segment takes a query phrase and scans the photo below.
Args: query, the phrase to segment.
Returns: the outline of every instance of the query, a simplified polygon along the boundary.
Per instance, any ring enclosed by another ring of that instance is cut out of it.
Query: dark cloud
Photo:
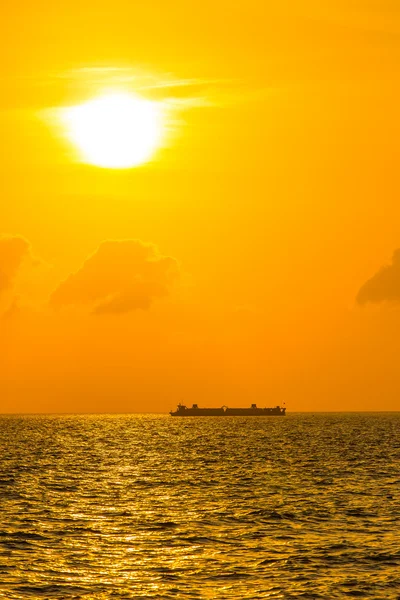
[[[357,295],[357,302],[361,305],[368,303],[376,303],[389,302],[400,303],[400,249],[396,249],[393,255],[392,263],[382,268],[370,279],[362,286]]]
[[[68,305],[88,305],[94,314],[113,314],[124,313],[139,309],[148,309],[152,303],[154,299],[167,295],[170,287],[179,274],[178,264],[173,258],[161,255],[154,245],[144,243],[138,240],[110,240],[102,242],[97,250],[87,259],[79,270],[71,275],[55,289],[51,297],[50,303],[55,307],[60,307]]]
[[[30,255],[30,245],[27,240],[20,236],[2,236],[0,239],[0,294],[11,287],[14,279],[24,259]]]

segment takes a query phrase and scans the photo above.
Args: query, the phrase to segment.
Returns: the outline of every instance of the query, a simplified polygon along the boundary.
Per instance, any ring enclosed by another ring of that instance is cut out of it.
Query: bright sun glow
[[[129,93],[110,93],[94,99],[83,104],[63,109],[62,119],[66,127],[66,132],[69,138],[79,150],[84,161],[100,167],[111,168],[129,168],[139,165],[148,161],[160,143],[162,128],[162,115],[160,104],[152,101],[146,100]]]

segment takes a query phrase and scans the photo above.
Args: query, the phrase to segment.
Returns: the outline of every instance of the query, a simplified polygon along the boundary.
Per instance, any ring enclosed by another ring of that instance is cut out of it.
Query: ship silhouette
[[[247,408],[230,408],[226,406],[223,406],[219,408],[199,408],[197,404],[193,404],[191,408],[189,408],[184,405],[179,403],[176,411],[170,411],[170,415],[175,417],[196,416],[285,416],[287,408],[278,406],[269,408],[258,408],[256,404],[251,404],[251,407]]]

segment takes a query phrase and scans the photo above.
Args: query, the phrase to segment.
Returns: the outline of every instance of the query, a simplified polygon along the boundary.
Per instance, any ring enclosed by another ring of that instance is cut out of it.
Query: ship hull
[[[223,417],[236,416],[249,416],[264,417],[285,416],[286,412],[286,408],[277,407],[269,408],[233,408],[223,407],[218,409],[216,408],[200,408],[196,407],[188,408],[182,405],[179,405],[177,411],[171,411],[170,415],[174,417],[190,417],[213,416]]]
[[[225,412],[221,409],[187,409],[184,411],[171,411],[170,414],[172,416],[225,416]]]

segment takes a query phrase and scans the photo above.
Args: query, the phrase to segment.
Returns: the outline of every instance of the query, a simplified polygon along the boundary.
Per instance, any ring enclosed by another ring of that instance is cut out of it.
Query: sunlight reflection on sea
[[[9,600],[27,598],[291,598],[328,599],[354,597],[391,600],[400,599],[400,413],[298,414],[284,418],[230,417],[208,417],[176,419],[163,415],[100,415],[0,416],[0,597]]]

